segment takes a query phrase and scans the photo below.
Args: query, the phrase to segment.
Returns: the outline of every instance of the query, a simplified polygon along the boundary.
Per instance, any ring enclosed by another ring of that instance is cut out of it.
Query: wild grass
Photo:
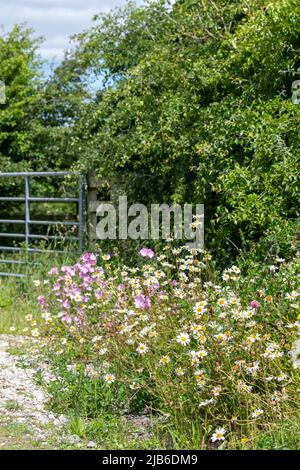
[[[49,405],[53,411],[70,415],[70,430],[85,440],[95,440],[98,447],[116,449],[154,448],[193,449],[298,449],[300,437],[298,419],[300,412],[298,397],[300,386],[298,369],[292,367],[289,353],[299,329],[299,257],[289,262],[274,259],[274,264],[249,269],[248,273],[240,273],[238,266],[225,270],[222,279],[212,266],[208,255],[197,261],[197,257],[185,257],[175,250],[175,260],[165,258],[140,260],[134,268],[122,265],[120,260],[107,255],[86,256],[72,268],[70,258],[61,272],[61,261],[47,258],[41,270],[32,272],[31,277],[23,281],[1,280],[1,331],[10,332],[12,325],[17,333],[30,335],[37,330],[45,356],[51,363],[55,380],[47,382],[40,373],[36,378],[49,394]],[[152,430],[143,434],[139,425],[135,431],[129,419],[131,415],[150,418]],[[160,285],[150,294],[149,281]],[[76,319],[83,309],[84,322],[77,324]],[[174,283],[177,273],[184,272],[188,279],[180,278]],[[42,318],[36,303],[37,296],[42,307]],[[58,270],[46,275],[55,264]],[[182,334],[188,335],[189,341],[185,344]],[[216,323],[216,331],[211,331],[212,323]],[[213,439],[220,430],[220,438]],[[142,343],[147,349],[141,350]]]
[[[6,334],[10,333],[28,335],[28,324],[24,318],[28,315],[32,315],[34,321],[40,318],[40,310],[37,303],[37,297],[36,290],[33,289],[35,281],[40,282],[41,286],[47,277],[47,273],[54,264],[60,265],[74,262],[76,258],[76,254],[68,254],[68,251],[72,252],[74,248],[70,247],[63,255],[59,254],[51,253],[32,254],[29,256],[27,269],[17,269],[8,265],[3,269],[3,264],[1,269],[11,273],[27,273],[27,277],[19,278],[7,276],[0,277],[0,334]],[[24,261],[24,254],[11,256],[12,259]],[[57,247],[53,244],[48,247],[53,250]]]

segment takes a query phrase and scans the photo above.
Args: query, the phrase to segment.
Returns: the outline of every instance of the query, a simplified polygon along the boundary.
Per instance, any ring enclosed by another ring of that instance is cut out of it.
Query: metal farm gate
[[[80,252],[84,249],[85,231],[85,211],[86,209],[85,178],[80,175],[74,175],[74,173],[64,172],[19,172],[17,173],[0,173],[0,179],[9,178],[23,179],[25,184],[25,194],[18,196],[0,196],[0,202],[13,203],[19,203],[25,206],[24,213],[21,219],[2,218],[0,208],[0,225],[2,229],[0,233],[0,239],[11,239],[13,242],[20,241],[24,244],[20,247],[4,245],[0,242],[0,265],[11,266],[11,268],[15,265],[29,265],[29,253],[65,253],[67,248],[61,250],[40,248],[31,245],[38,240],[50,241],[73,242],[76,246],[76,251]],[[71,176],[76,178],[76,197],[41,197],[31,195],[30,187],[30,183],[33,178],[63,178],[67,176]],[[31,218],[31,203],[66,203],[76,205],[76,212],[74,215],[74,220],[65,220],[65,216],[60,218],[64,220],[35,220]],[[67,227],[67,226],[76,228],[76,234],[71,236],[51,235],[33,232],[33,226],[42,226],[48,228],[55,226]],[[7,232],[2,230],[7,225],[22,225],[24,229],[22,233]],[[24,277],[27,274],[14,273],[6,268],[4,272],[0,272],[0,276]],[[5,253],[15,253],[24,254],[24,260],[8,259]]]

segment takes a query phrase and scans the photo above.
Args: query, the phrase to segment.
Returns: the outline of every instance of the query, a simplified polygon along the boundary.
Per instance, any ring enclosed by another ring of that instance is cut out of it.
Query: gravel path
[[[67,430],[67,418],[62,415],[57,415],[47,409],[47,398],[43,390],[36,384],[35,375],[38,369],[46,380],[52,380],[53,376],[49,370],[49,366],[45,363],[41,363],[38,357],[37,349],[31,340],[20,336],[0,334],[0,450],[55,449],[65,449],[96,448],[96,443],[70,434]],[[150,439],[151,435],[151,425],[150,418],[146,416],[126,415],[125,422],[132,425],[131,437],[139,440]],[[28,355],[24,354],[28,346]],[[22,350],[22,356],[18,355]]]
[[[16,347],[25,342],[24,338],[7,335],[0,335],[0,449],[21,448],[25,449],[30,448],[77,448],[81,446],[80,439],[76,436],[71,436],[65,435],[64,426],[67,420],[64,416],[54,414],[46,409],[47,399],[42,389],[35,384],[34,378],[35,370],[29,367],[23,368],[19,367],[18,362],[18,357],[10,354],[8,351],[11,346]]]

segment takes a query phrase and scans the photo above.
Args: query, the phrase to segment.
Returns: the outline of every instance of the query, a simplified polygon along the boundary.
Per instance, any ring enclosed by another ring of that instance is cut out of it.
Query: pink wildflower
[[[139,253],[140,253],[141,256],[148,258],[153,258],[154,256],[154,251],[152,249],[146,248],[142,248]]]
[[[62,321],[63,321],[68,324],[72,323],[72,319],[69,315],[65,315],[62,317]]]
[[[62,306],[66,309],[70,309],[70,305],[68,301],[69,300],[65,300],[62,302]]]
[[[55,267],[53,267],[53,269],[52,267],[48,273],[48,275],[58,275],[58,269]]]
[[[84,263],[90,265],[95,265],[97,261],[97,255],[96,255],[92,253],[84,253],[86,254],[82,255],[81,259],[83,262]]]
[[[46,298],[43,296],[38,296],[37,300],[40,306],[41,305],[43,307],[45,307],[47,303]]]
[[[134,302],[136,307],[143,310],[148,310],[150,307],[151,303],[150,298],[143,295],[144,294],[140,294],[134,298]]]

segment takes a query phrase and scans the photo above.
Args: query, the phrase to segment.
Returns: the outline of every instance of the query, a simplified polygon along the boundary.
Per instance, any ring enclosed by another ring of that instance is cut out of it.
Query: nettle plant
[[[149,248],[141,249],[141,265],[134,267],[122,265],[116,254],[84,254],[76,265],[51,269],[45,287],[46,293],[38,298],[43,311],[43,321],[39,329],[34,329],[33,334],[43,336],[46,354],[66,361],[74,374],[84,367],[86,378],[102,384],[100,391],[111,390],[111,396],[117,396],[119,389],[125,390],[129,405],[140,402],[144,408],[151,408],[188,427],[192,421],[201,431],[201,438],[217,446],[232,435],[242,440],[253,431],[253,427],[261,427],[280,417],[291,388],[298,381],[297,358],[292,362],[291,350],[300,328],[297,316],[299,305],[299,291],[294,283],[300,278],[295,275],[290,278],[291,266],[279,260],[270,271],[273,278],[272,296],[265,287],[251,293],[251,280],[245,285],[238,266],[232,266],[224,271],[219,283],[213,280],[211,255],[203,250],[173,248],[168,243],[162,255],[157,255]],[[293,272],[299,268],[299,260],[295,260]],[[274,291],[274,281],[279,289]]]

